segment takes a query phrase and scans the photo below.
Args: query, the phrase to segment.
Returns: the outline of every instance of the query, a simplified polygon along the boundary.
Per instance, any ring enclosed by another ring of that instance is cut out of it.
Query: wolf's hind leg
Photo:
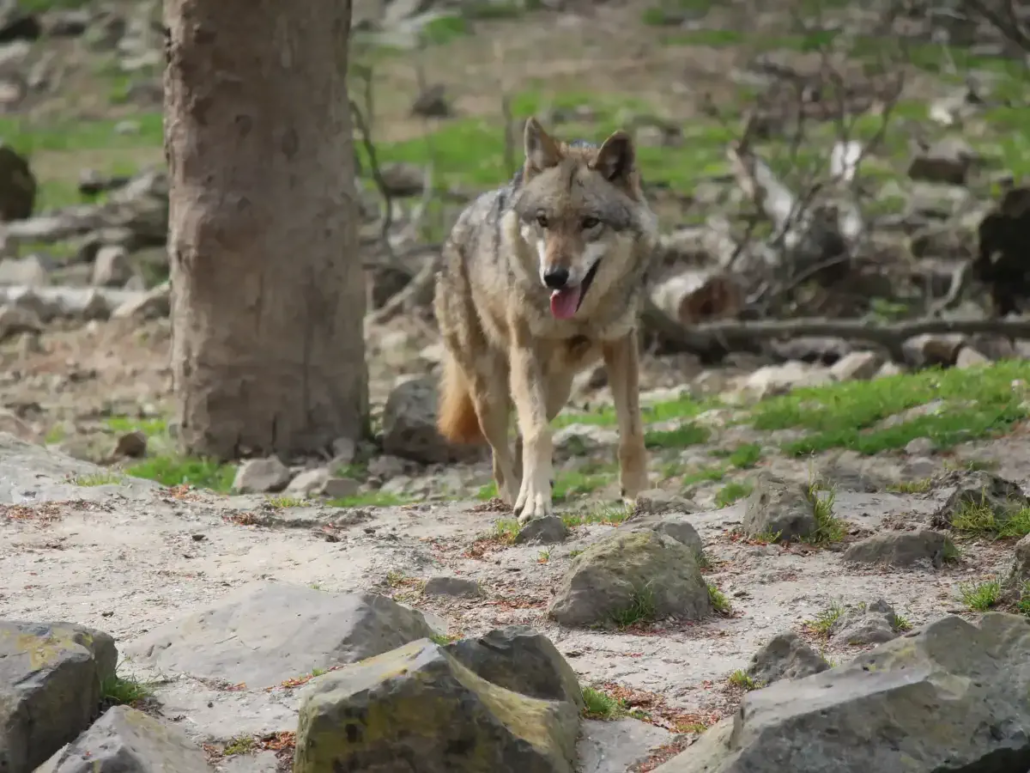
[[[514,504],[519,484],[512,456],[508,433],[511,400],[509,396],[508,369],[502,355],[490,356],[491,363],[480,362],[472,378],[472,397],[482,432],[492,450],[493,474],[499,497],[509,506]]]

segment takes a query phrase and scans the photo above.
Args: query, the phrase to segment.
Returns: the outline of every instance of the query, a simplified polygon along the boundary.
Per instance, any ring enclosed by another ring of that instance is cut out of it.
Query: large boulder
[[[177,728],[127,706],[117,706],[111,708],[83,734],[57,753],[34,773],[200,773],[209,770],[204,753]]]
[[[696,745],[656,769],[656,773],[863,773],[874,771],[994,773],[1030,770],[1030,621],[1023,617],[1002,613],[987,613],[977,627],[954,615],[939,619],[919,632],[889,642],[843,666],[795,681],[782,681],[747,695],[738,713],[709,730]]]
[[[674,617],[691,620],[701,619],[712,612],[708,587],[702,576],[693,550],[674,539],[649,528],[624,532],[618,530],[592,544],[572,561],[548,609],[549,615],[560,623],[571,626],[587,626],[624,619],[629,615],[643,621]]]
[[[125,647],[126,654],[156,670],[233,683],[243,683],[254,689],[270,687],[288,679],[376,655],[434,633],[421,614],[382,596],[361,593],[351,594],[331,593],[301,586],[275,583],[257,583],[244,588],[211,607],[164,626]]]
[[[570,702],[537,699],[499,686],[478,676],[429,639],[413,642],[388,653],[336,671],[313,682],[301,704],[293,773],[323,773],[327,771],[356,771],[440,773],[573,773],[579,729],[579,710]]]
[[[0,770],[4,773],[29,773],[88,727],[99,711],[102,683],[114,677],[118,654],[112,637],[99,631],[69,623],[0,622]]]
[[[742,528],[747,535],[753,537],[765,537],[785,542],[798,540],[813,536],[818,528],[813,506],[807,487],[797,482],[785,481],[768,473],[759,475],[752,492],[746,500]]]
[[[459,640],[446,646],[447,652],[480,677],[498,686],[539,699],[565,701],[583,709],[585,704],[577,676],[572,668],[550,640],[545,636],[524,625],[514,625],[491,631],[479,638]]]

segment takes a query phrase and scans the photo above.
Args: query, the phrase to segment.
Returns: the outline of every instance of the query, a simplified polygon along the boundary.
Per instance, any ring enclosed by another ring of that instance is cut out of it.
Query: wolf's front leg
[[[633,331],[623,338],[603,344],[603,354],[614,403],[619,433],[619,445],[620,481],[623,497],[632,500],[649,486],[647,475],[647,462],[639,400],[638,359],[637,331]]]
[[[551,514],[552,443],[550,429],[547,418],[547,395],[544,364],[529,339],[520,341],[518,335],[510,353],[510,367],[511,389],[522,441],[522,479],[520,491],[514,509],[521,523]]]

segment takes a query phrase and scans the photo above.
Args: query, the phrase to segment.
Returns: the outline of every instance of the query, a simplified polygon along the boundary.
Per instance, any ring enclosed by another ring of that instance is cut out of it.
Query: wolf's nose
[[[569,271],[564,268],[556,268],[548,271],[544,274],[543,279],[546,286],[553,290],[558,290],[562,288],[567,284],[569,277]]]

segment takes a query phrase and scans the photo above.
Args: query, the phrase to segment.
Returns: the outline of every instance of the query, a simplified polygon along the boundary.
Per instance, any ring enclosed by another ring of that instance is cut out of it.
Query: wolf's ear
[[[592,168],[598,171],[609,181],[616,182],[627,179],[629,175],[635,168],[635,150],[631,138],[622,130],[615,132],[606,139],[599,150],[595,159],[591,165]]]
[[[558,145],[554,139],[544,130],[535,117],[530,117],[525,123],[524,139],[525,153],[527,164],[532,170],[541,171],[557,165],[561,159],[561,153]]]

